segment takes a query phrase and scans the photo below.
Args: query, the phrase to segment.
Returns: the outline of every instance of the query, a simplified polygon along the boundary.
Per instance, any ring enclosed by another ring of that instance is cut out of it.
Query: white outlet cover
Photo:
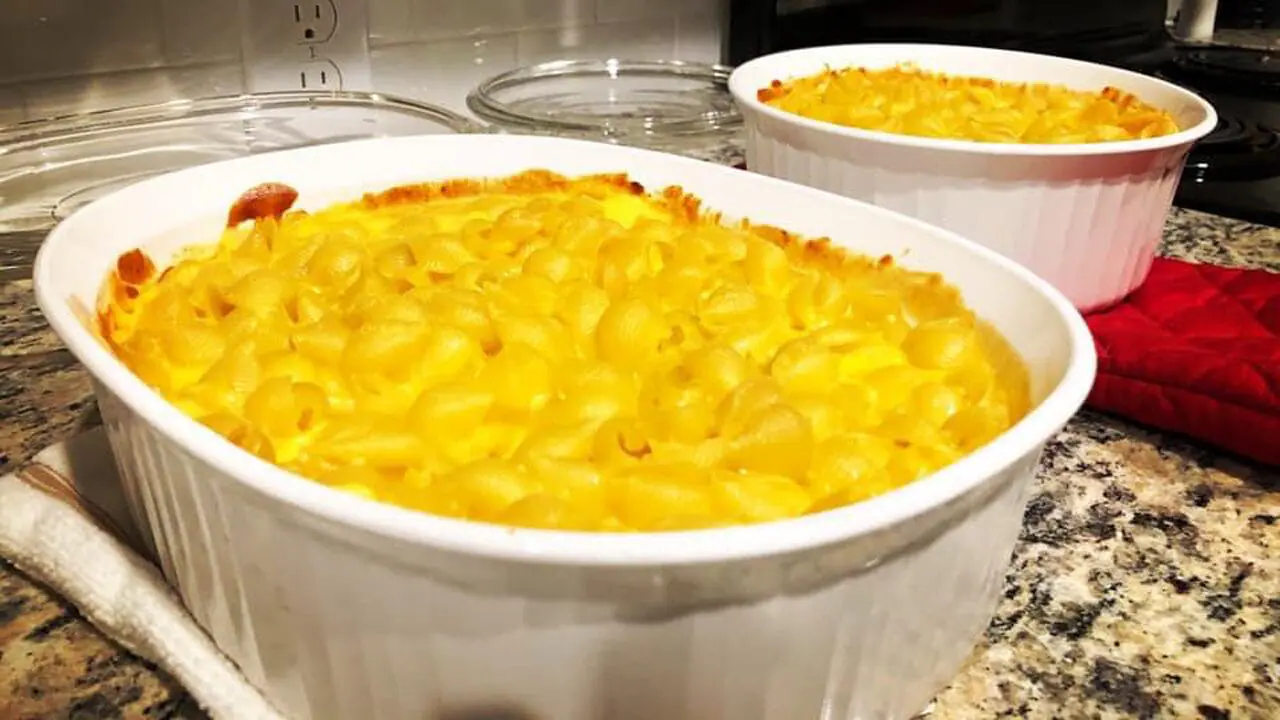
[[[251,92],[287,90],[309,89],[371,90],[371,73],[368,46],[368,0],[312,0],[308,3],[289,0],[239,0],[239,20],[246,87]]]
[[[303,63],[299,70],[299,86],[305,90],[335,90],[344,89],[345,85],[342,69],[338,63],[328,59],[315,59]]]

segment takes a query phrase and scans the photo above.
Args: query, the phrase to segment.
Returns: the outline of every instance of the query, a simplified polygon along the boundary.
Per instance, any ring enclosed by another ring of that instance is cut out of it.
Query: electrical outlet
[[[289,0],[239,0],[239,9],[242,55],[247,89],[252,92],[287,90],[371,90],[371,75],[368,46],[367,0],[311,0],[304,2]]]
[[[337,31],[338,25],[337,0],[313,0],[313,2],[294,4],[293,10],[297,43],[307,45],[328,43],[333,39]]]
[[[339,66],[331,60],[318,58],[305,63],[299,68],[299,89],[306,90],[339,90],[343,88],[342,72]]]

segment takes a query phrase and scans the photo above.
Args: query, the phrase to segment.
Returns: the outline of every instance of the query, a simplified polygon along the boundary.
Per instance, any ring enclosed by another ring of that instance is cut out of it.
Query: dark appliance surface
[[[730,0],[728,61],[734,65],[764,54],[805,47],[862,42],[921,42],[972,45],[1018,49],[1104,62],[1164,52],[1166,0]]]
[[[1182,176],[1175,202],[1181,206],[1268,225],[1280,226],[1280,56],[1260,49],[1218,48],[1181,48],[1173,61],[1157,73],[1164,78],[1194,90],[1214,105],[1220,116],[1219,126],[1193,148]]]
[[[1273,0],[1219,0],[1215,18],[1215,29],[1240,29],[1267,30],[1280,28],[1280,3]]]
[[[1121,67],[1161,77],[1193,90],[1214,105],[1221,119],[1218,128],[1193,148],[1175,200],[1176,205],[1259,223],[1280,226],[1280,50],[1187,46],[1172,40],[1165,26],[1166,0],[730,0],[728,61],[736,65],[763,54],[819,45],[871,42],[930,42],[1007,48],[1070,57]],[[1220,0],[1218,26],[1264,31],[1275,26],[1278,2],[1257,0]]]

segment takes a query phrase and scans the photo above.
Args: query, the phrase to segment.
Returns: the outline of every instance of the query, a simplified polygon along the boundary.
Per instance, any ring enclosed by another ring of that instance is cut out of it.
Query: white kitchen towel
[[[282,718],[201,629],[149,557],[127,509],[105,432],[100,427],[42,451],[31,463],[0,479],[0,556],[65,597],[98,628],[132,652],[158,665],[179,681],[214,720],[274,720]]]

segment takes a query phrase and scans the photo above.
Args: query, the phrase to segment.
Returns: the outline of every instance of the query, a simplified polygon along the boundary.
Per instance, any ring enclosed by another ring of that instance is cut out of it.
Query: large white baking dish
[[[295,718],[532,718],[562,720],[797,720],[801,718],[903,718],[920,709],[959,667],[993,613],[1038,457],[1045,443],[1083,403],[1096,369],[1092,341],[1078,313],[1050,285],[993,252],[905,216],[796,184],[655,152],[562,139],[507,136],[456,136],[387,139],[289,151],[208,165],[141,182],[87,206],[58,226],[40,252],[35,273],[37,298],[52,326],[92,376],[132,510],[149,535],[166,577],[217,643],[283,711]],[[86,327],[85,314],[118,255],[138,245],[161,261],[183,244],[216,238],[229,204],[246,188],[264,181],[283,181],[301,190],[300,207],[312,208],[399,183],[465,176],[500,176],[535,167],[571,174],[624,170],[650,188],[679,183],[718,211],[834,240],[864,253],[898,255],[907,266],[943,271],[981,315],[1003,332],[1030,365],[1036,407],[1020,424],[980,451],[926,479],[862,504],[776,524],[682,533],[609,535],[519,530],[433,517],[359,499],[287,473],[237,449],[188,418],[135,378]]]
[[[1115,303],[1142,284],[1149,272],[1186,158],[1194,142],[1212,131],[1218,121],[1213,107],[1193,93],[1159,79],[1111,67],[1057,57],[988,48],[911,44],[868,44],[810,48],[764,56],[738,67],[730,77],[729,88],[744,116],[748,169],[835,192],[905,213],[959,233],[1022,263],[1055,285],[1083,312]],[[1173,114],[1183,131],[1165,137],[1119,142],[1063,145],[998,144],[917,137],[862,130],[809,119],[768,106],[757,99],[757,91],[773,81],[808,76],[829,68],[861,67],[880,68],[910,62],[925,70],[1019,82],[1048,82],[1088,91],[1115,86]]]

